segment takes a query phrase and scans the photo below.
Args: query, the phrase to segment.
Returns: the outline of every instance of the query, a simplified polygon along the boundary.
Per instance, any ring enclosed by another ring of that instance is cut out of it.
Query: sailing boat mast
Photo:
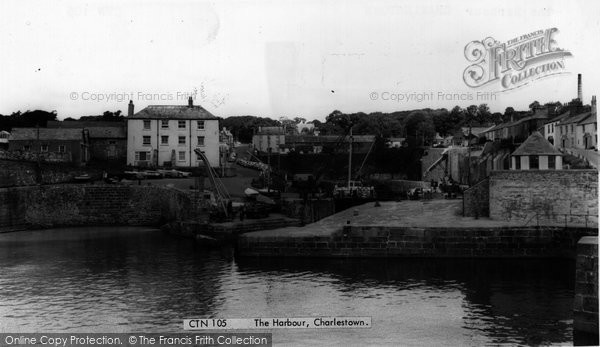
[[[351,170],[352,162],[352,149],[353,145],[352,126],[350,127],[349,138],[349,153],[348,172],[348,181],[347,185],[349,189],[350,187],[351,176],[352,168]]]

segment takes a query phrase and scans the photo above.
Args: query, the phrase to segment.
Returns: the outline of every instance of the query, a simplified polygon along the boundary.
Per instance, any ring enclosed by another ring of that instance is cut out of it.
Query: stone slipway
[[[303,227],[292,227],[247,233],[238,238],[237,249],[239,256],[294,256],[327,257],[401,257],[405,256],[420,257],[574,257],[575,245],[581,236],[597,235],[597,229],[574,225],[566,227],[558,223],[535,227],[536,221],[530,221],[528,226],[522,221],[503,221],[484,218],[478,219],[461,216],[462,200],[433,200],[425,201],[382,202],[379,208],[370,203],[352,208]]]

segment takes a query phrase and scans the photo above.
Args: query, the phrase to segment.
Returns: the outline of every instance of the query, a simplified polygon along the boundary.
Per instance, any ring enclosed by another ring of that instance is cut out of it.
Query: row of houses
[[[598,145],[597,136],[597,113],[596,96],[592,96],[591,105],[585,107],[582,102],[582,96],[581,75],[578,76],[577,98],[566,104],[558,113],[556,107],[551,105],[535,107],[533,114],[521,119],[502,123],[486,130],[484,134],[488,140],[509,140],[514,143],[521,143],[531,134],[535,131],[539,131],[554,147],[563,150],[596,150]]]
[[[78,165],[84,165],[91,160],[124,162],[128,165],[142,167],[195,167],[203,165],[202,160],[193,150],[200,149],[206,156],[211,166],[215,167],[222,166],[224,155],[233,148],[233,135],[226,129],[219,130],[219,119],[202,107],[194,104],[190,97],[187,105],[150,105],[135,114],[132,100],[128,106],[128,112],[125,122],[67,121],[49,121],[47,127],[27,128],[14,128],[7,137],[8,148],[9,152],[24,153],[36,152],[43,156],[58,152],[68,161]]]
[[[307,135],[306,132],[292,134],[284,127],[271,126],[269,127],[259,127],[258,131],[253,135],[252,144],[255,150],[267,153],[267,152],[284,154],[295,152],[304,154],[311,153],[318,153],[336,150],[344,150],[348,148],[347,144],[351,141],[349,136],[326,135],[318,135],[318,133],[311,135]],[[375,139],[375,135],[354,135],[352,138],[352,148],[354,153],[367,153],[373,145]]]

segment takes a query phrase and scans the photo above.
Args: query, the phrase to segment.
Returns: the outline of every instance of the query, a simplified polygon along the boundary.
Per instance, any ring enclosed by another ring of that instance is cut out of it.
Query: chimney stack
[[[134,105],[132,101],[131,99],[128,105],[128,116],[133,116],[134,112]]]
[[[591,105],[591,110],[592,114],[597,114],[596,97],[595,95],[592,96]]]
[[[578,74],[578,97],[579,101],[583,101],[582,94],[582,75],[580,74]]]
[[[193,106],[193,98],[190,96],[188,99],[188,107],[192,108]]]

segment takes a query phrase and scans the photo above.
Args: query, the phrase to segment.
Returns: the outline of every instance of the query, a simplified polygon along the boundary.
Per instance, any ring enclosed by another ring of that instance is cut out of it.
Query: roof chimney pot
[[[582,94],[582,75],[580,74],[578,74],[578,97],[579,101],[583,101]]]
[[[128,116],[133,116],[134,112],[134,105],[132,100],[130,100],[128,106]]]

